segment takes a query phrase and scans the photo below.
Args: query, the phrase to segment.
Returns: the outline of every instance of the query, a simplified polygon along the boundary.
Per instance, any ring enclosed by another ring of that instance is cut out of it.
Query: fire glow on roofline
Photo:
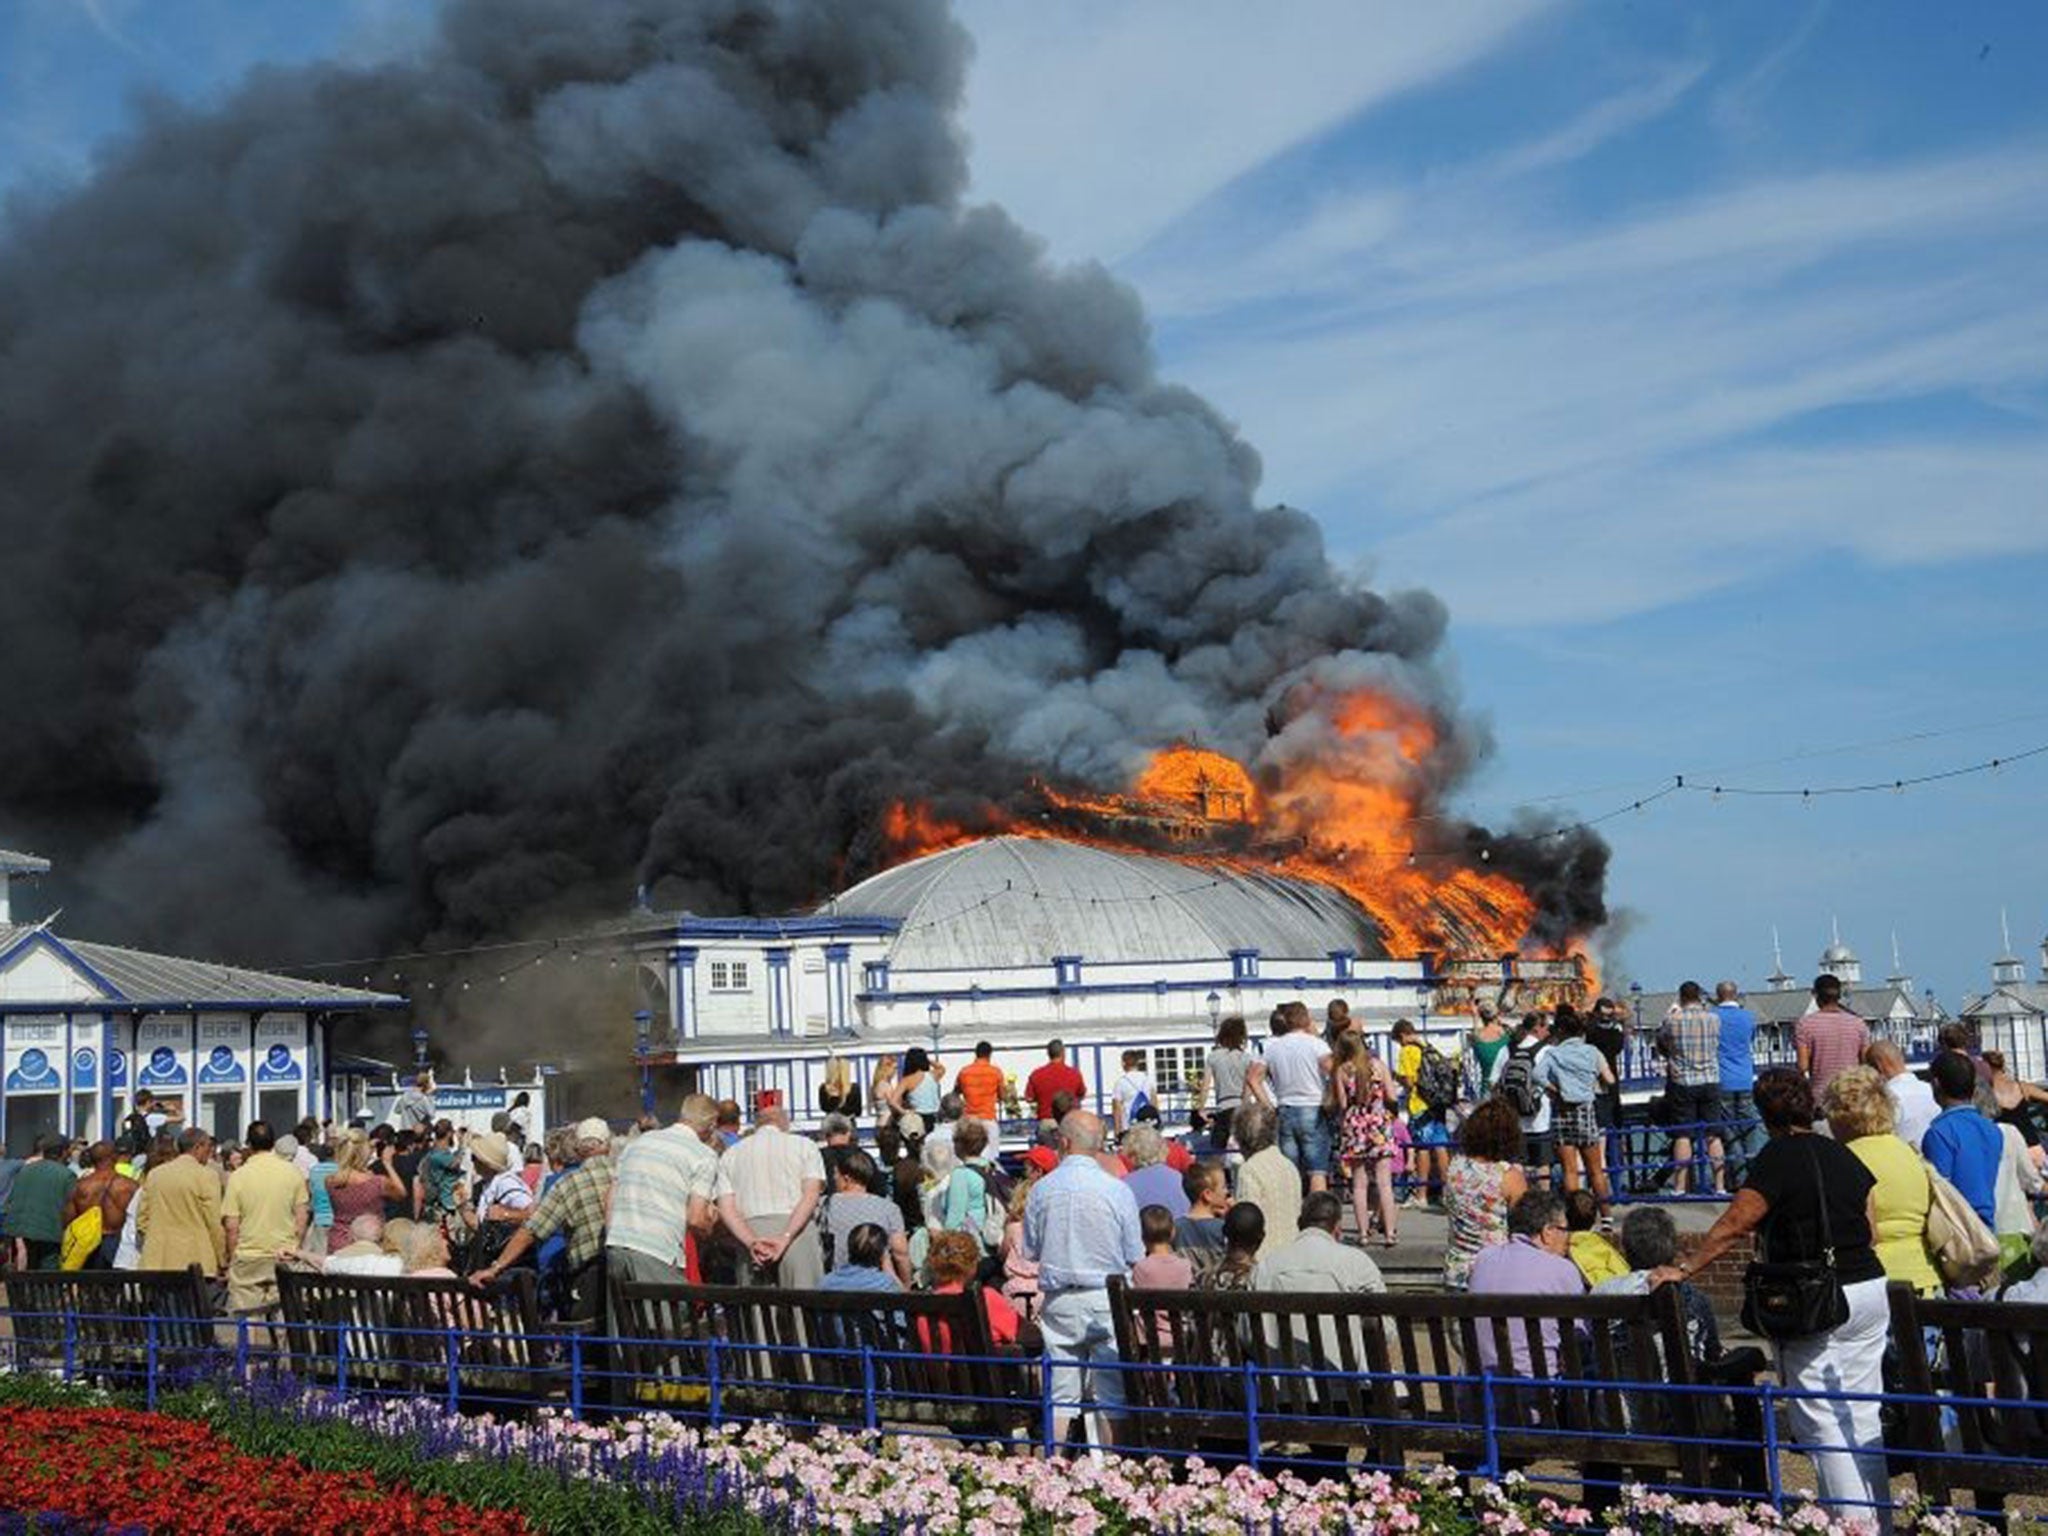
[[[1342,891],[1372,916],[1396,957],[1577,959],[1587,993],[1598,985],[1584,944],[1575,939],[1560,950],[1532,942],[1537,901],[1510,876],[1422,842],[1419,834],[1436,820],[1427,810],[1422,766],[1437,748],[1436,728],[1423,708],[1391,694],[1356,690],[1334,701],[1330,742],[1261,787],[1237,761],[1212,751],[1179,744],[1154,754],[1124,795],[1077,794],[1040,784],[1044,807],[1036,817],[991,804],[959,819],[941,817],[922,804],[897,803],[886,814],[882,833],[892,863],[996,834],[1051,837],[1162,856],[1211,861],[1313,881]]]

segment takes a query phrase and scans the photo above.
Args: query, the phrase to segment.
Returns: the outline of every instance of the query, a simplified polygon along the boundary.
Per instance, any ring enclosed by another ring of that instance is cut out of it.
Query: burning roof
[[[887,863],[999,834],[1061,839],[1285,876],[1337,889],[1369,913],[1393,956],[1560,958],[1583,953],[1583,932],[1549,936],[1540,931],[1538,900],[1494,853],[1515,840],[1494,840],[1430,809],[1428,765],[1437,748],[1437,729],[1424,708],[1393,693],[1358,690],[1330,702],[1318,715],[1331,726],[1321,750],[1297,753],[1290,768],[1269,767],[1259,781],[1230,757],[1183,743],[1161,750],[1143,765],[1124,794],[1081,793],[1042,781],[1011,805],[985,804],[943,816],[923,804],[902,801],[890,807],[883,826]]]

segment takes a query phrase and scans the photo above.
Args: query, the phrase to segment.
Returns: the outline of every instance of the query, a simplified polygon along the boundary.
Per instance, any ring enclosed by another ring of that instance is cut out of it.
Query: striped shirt
[[[633,1251],[671,1265],[681,1266],[691,1198],[712,1199],[718,1172],[718,1156],[684,1126],[673,1126],[636,1137],[618,1157],[607,1246]]]

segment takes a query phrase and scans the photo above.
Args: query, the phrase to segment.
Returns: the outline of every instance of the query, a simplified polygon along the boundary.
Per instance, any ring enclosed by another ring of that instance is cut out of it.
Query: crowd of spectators
[[[1239,1017],[1220,1021],[1187,1138],[1168,1135],[1143,1057],[1126,1058],[1106,1119],[1081,1106],[1087,1087],[1057,1040],[1018,1096],[981,1044],[949,1088],[943,1064],[914,1047],[864,1084],[875,1151],[859,1143],[863,1084],[828,1073],[822,1136],[798,1135],[780,1103],[761,1103],[744,1125],[738,1105],[685,1096],[671,1125],[586,1120],[526,1148],[515,1125],[471,1134],[403,1102],[405,1124],[364,1128],[251,1124],[230,1158],[204,1131],[138,1123],[119,1143],[44,1142],[29,1162],[6,1166],[0,1204],[15,1265],[163,1269],[199,1264],[230,1312],[257,1316],[275,1304],[280,1264],[358,1275],[465,1276],[479,1287],[532,1267],[551,1316],[595,1324],[614,1278],[874,1292],[959,1292],[977,1281],[992,1342],[1045,1355],[1058,1401],[1093,1401],[1102,1439],[1116,1437],[1123,1404],[1111,1313],[1112,1278],[1146,1289],[1365,1294],[1386,1289],[1371,1246],[1396,1242],[1400,1211],[1429,1202],[1445,1216],[1441,1285],[1474,1295],[1571,1296],[1678,1286],[1689,1352],[1708,1379],[1739,1383],[1766,1363],[1756,1348],[1728,1350],[1696,1274],[1745,1241],[1776,1265],[1830,1255],[1845,1315],[1820,1330],[1775,1340],[1781,1382],[1853,1396],[1790,1399],[1793,1426],[1830,1496],[1881,1502],[1886,1482],[1876,1403],[1852,1397],[1886,1387],[1887,1281],[1927,1294],[2048,1294],[2032,1201],[2041,1193],[2048,1096],[1951,1035],[1921,1076],[1841,1004],[1839,984],[1824,975],[1796,1032],[1797,1065],[1757,1070],[1755,1020],[1732,986],[1685,985],[1651,1039],[1664,1071],[1679,1190],[1724,1191],[1727,1209],[1689,1249],[1663,1208],[1638,1207],[1615,1229],[1608,1164],[1626,1031],[1606,998],[1583,1016],[1565,1005],[1510,1022],[1483,1007],[1450,1052],[1403,1021],[1383,1058],[1339,1006],[1318,1026],[1300,1002],[1275,1009],[1262,1051]],[[1960,1279],[1933,1228],[1949,1191],[1998,1252]],[[1477,1369],[1529,1372],[1537,1350],[1555,1370],[1559,1323],[1515,1333],[1504,1360],[1483,1332]],[[999,1157],[1000,1109],[1026,1105],[1029,1147]],[[1414,1186],[1407,1206],[1395,1202],[1396,1169]]]

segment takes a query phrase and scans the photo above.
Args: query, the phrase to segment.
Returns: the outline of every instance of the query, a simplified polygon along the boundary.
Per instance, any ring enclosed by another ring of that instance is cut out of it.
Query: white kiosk
[[[402,997],[59,937],[48,923],[14,924],[8,882],[48,872],[48,862],[0,850],[0,1143],[22,1156],[40,1136],[55,1133],[90,1139],[112,1134],[140,1089],[149,1089],[183,1120],[226,1140],[240,1140],[249,1119],[262,1118],[284,1131],[306,1115],[327,1116],[336,1111],[329,1065],[333,1024],[349,1015],[407,1007]]]

